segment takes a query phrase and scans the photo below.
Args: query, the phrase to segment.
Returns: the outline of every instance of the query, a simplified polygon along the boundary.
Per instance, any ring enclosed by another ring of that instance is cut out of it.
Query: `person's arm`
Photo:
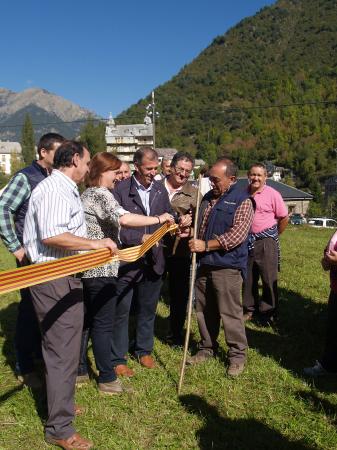
[[[20,173],[14,176],[3,193],[0,198],[0,236],[8,250],[16,257],[19,262],[23,261],[25,257],[25,252],[16,234],[14,223],[14,216],[16,212],[25,201],[30,197],[31,191],[30,185],[26,176]]]
[[[198,239],[191,239],[189,242],[190,250],[193,252],[199,252],[212,251],[222,249],[227,251],[239,245],[246,240],[254,217],[254,210],[250,199],[245,199],[237,209],[234,216],[233,225],[228,231],[212,240],[206,241]]]
[[[68,225],[73,212],[72,207],[67,198],[54,191],[49,191],[40,199],[35,204],[35,213],[37,221],[38,233],[44,245],[59,248],[66,250],[93,250],[108,247],[112,254],[116,253],[117,247],[115,243],[110,239],[93,240],[74,235],[68,231]]]
[[[278,220],[278,225],[277,223],[278,231],[279,235],[283,233],[283,232],[287,226],[289,221],[289,217],[287,216]]]
[[[138,227],[154,225],[159,224],[163,224],[166,222],[172,224],[174,223],[174,219],[169,213],[165,213],[157,216],[145,216],[137,214],[130,213],[126,213],[120,217],[119,222],[121,226],[126,227]]]
[[[61,234],[44,239],[42,241],[44,245],[71,251],[72,250],[94,250],[104,248],[109,248],[112,254],[116,253],[117,247],[115,243],[111,239],[107,238],[98,240],[93,240],[81,237],[76,236],[68,232],[66,232]]]

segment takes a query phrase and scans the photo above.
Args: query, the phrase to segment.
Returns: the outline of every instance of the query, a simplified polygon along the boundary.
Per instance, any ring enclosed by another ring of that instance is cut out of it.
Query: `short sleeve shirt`
[[[273,226],[277,224],[278,220],[287,216],[288,212],[287,208],[279,192],[269,186],[265,185],[262,191],[256,192],[254,195],[254,199],[256,203],[256,208],[252,226],[251,230],[253,234],[258,233]]]

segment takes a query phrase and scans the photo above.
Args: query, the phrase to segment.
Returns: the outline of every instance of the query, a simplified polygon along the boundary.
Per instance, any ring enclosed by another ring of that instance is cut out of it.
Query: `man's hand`
[[[202,240],[198,239],[191,239],[189,242],[189,247],[191,252],[197,252],[197,253],[206,251],[206,242]]]
[[[109,238],[106,238],[102,239],[93,241],[94,243],[95,249],[107,248],[110,249],[111,255],[115,255],[117,252],[117,246],[115,242]]]
[[[174,225],[174,218],[171,214],[167,213],[164,213],[158,216],[160,225],[161,224],[164,224],[166,222],[172,225],[173,223]]]
[[[14,255],[21,266],[26,265],[29,263],[29,262],[26,255],[24,248],[21,247],[20,249],[14,252],[13,251],[13,256]]]
[[[179,221],[179,228],[183,229],[191,226],[192,222],[192,214],[190,213],[188,214],[187,214],[180,216]]]

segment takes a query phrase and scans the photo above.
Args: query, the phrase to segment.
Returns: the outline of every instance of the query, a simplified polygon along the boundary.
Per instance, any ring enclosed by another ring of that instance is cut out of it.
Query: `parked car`
[[[316,218],[309,218],[308,221],[308,225],[315,227],[333,228],[337,228],[337,221],[333,219],[324,217],[320,217]]]
[[[293,213],[290,217],[290,221],[289,219],[290,224],[295,225],[301,225],[306,223],[306,219],[305,218],[302,214],[298,213]]]

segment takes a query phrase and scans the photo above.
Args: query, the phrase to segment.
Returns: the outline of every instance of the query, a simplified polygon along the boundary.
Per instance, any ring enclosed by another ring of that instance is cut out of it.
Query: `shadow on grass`
[[[6,308],[0,309],[0,318],[1,332],[4,342],[2,348],[2,352],[5,358],[5,363],[9,365],[15,374],[15,367],[16,361],[14,345],[14,341],[15,329],[17,313],[18,303],[14,302],[9,304]]]
[[[327,400],[320,397],[314,392],[303,391],[296,392],[296,397],[304,402],[308,408],[315,412],[324,413],[329,419],[332,424],[336,426],[337,424],[337,406],[333,404]]]
[[[262,328],[252,325],[248,325],[246,329],[249,346],[258,350],[260,354],[271,357],[285,368],[292,371],[298,376],[302,376],[304,367],[310,366],[322,354],[325,336],[325,327],[327,315],[327,304],[322,304],[314,303],[310,298],[304,297],[293,291],[282,288],[279,289],[280,304],[279,318],[275,332],[267,328]]]
[[[275,430],[271,429],[261,422],[253,419],[230,419],[222,417],[215,406],[210,405],[203,399],[196,395],[185,395],[180,397],[180,401],[184,408],[190,413],[199,416],[203,419],[204,423],[203,427],[197,431],[197,435],[200,450],[218,449],[225,450],[262,449],[266,450],[270,449],[275,450],[279,449],[296,450],[308,450],[312,448],[308,446],[300,441],[290,441]]]

